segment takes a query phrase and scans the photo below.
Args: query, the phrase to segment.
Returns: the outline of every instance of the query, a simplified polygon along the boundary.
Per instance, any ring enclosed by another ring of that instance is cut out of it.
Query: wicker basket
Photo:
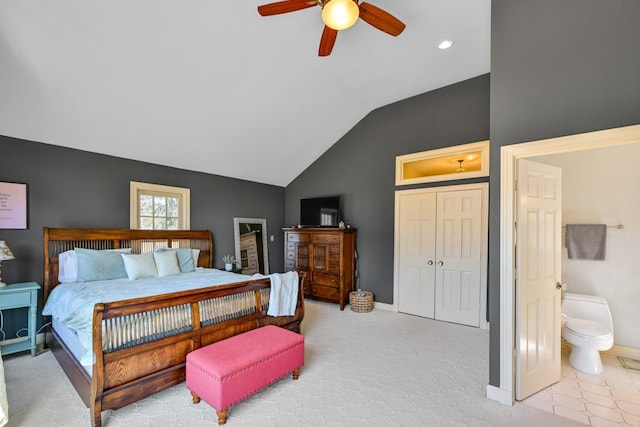
[[[350,292],[349,296],[349,300],[350,306],[352,311],[357,312],[368,312],[372,311],[373,307],[373,293],[368,291],[363,291],[359,290]]]

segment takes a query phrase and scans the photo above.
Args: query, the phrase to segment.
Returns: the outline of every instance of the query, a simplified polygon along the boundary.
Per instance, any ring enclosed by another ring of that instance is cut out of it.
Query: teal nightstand
[[[35,282],[20,283],[10,284],[5,287],[0,287],[0,310],[23,308],[29,308],[28,325],[28,336],[26,340],[19,341],[4,345],[2,345],[0,350],[3,355],[28,350],[30,350],[32,356],[36,356],[36,335],[35,331],[36,325],[37,295],[40,285]]]

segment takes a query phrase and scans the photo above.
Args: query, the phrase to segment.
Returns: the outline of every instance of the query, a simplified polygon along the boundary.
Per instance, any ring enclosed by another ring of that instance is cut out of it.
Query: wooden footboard
[[[304,314],[303,276],[301,273],[296,310],[294,316],[267,316],[271,283],[268,277],[218,286],[96,305],[93,314],[93,352],[96,358],[89,376],[54,330],[47,334],[46,340],[54,355],[85,403],[90,408],[92,426],[101,426],[101,414],[104,410],[120,408],[185,380],[186,355],[193,350],[243,332],[266,325],[277,325],[299,333]],[[57,254],[72,247],[107,248],[133,247],[136,253],[142,248],[155,246],[176,247],[175,242],[184,247],[185,242],[201,246],[199,266],[211,267],[212,251],[211,235],[208,231],[144,232],[140,230],[62,229],[45,229],[45,299],[57,283]]]
[[[298,332],[304,315],[303,286],[304,275],[300,277],[297,307],[294,316],[273,317],[266,315],[271,282],[266,278],[203,289],[96,305],[94,311],[94,353],[96,358],[90,378],[54,332],[49,337],[49,344],[56,357],[84,401],[91,409],[92,425],[101,426],[101,412],[108,409],[117,409],[185,380],[185,363],[187,354],[196,349],[246,331],[262,326],[272,324]],[[158,332],[149,333],[152,324],[158,325]]]

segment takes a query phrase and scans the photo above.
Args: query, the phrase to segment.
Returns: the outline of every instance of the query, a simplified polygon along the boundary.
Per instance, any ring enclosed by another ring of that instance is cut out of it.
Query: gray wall
[[[640,28],[637,21],[640,16],[640,2],[628,0],[601,1],[597,0],[492,0],[491,116],[491,130],[490,229],[497,230],[499,226],[500,147],[505,145],[640,123]],[[499,378],[499,233],[490,233],[489,297],[490,317],[490,384],[499,386]]]
[[[357,248],[359,256],[360,288],[374,292],[375,301],[393,304],[394,213],[394,190],[414,187],[395,187],[395,156],[489,139],[489,76],[485,75],[463,82],[414,97],[374,110],[344,136],[286,188],[285,224],[294,225],[299,223],[299,202],[300,198],[340,194],[342,199],[345,222],[357,228]],[[479,180],[467,180],[459,182],[475,182]]]
[[[3,263],[2,277],[6,283],[29,281],[43,282],[43,227],[129,228],[129,182],[135,181],[191,188],[191,229],[207,229],[212,231],[214,242],[214,267],[223,268],[222,255],[235,253],[233,226],[233,217],[267,218],[267,231],[275,236],[275,242],[269,242],[270,271],[277,272],[283,269],[283,237],[280,231],[284,224],[284,188],[162,166],[39,143],[0,136],[0,150],[2,161],[0,169],[0,181],[28,183],[28,230],[0,230],[0,240],[6,240],[17,259]],[[22,328],[23,320],[13,320],[13,315],[21,317],[22,313],[5,312],[5,331],[8,337],[14,337],[14,322]]]

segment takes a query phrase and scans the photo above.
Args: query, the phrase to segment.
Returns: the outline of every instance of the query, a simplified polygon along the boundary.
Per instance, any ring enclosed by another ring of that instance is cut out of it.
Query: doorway
[[[500,387],[487,386],[487,397],[512,406],[515,398],[514,349],[514,340],[520,338],[514,336],[514,324],[517,308],[514,302],[514,267],[516,245],[514,232],[515,216],[514,184],[516,169],[516,163],[518,159],[554,154],[640,142],[640,125],[625,127],[549,139],[501,147],[501,177],[500,234],[501,238],[500,257]]]

